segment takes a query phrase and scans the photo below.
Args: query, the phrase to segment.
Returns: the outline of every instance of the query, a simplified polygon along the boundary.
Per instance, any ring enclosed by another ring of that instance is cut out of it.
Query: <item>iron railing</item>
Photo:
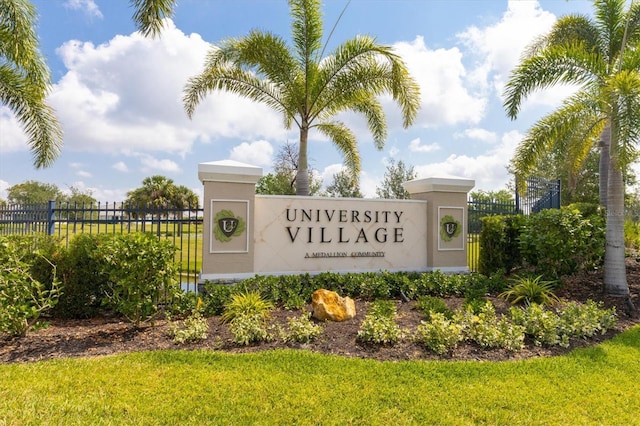
[[[0,206],[0,235],[17,234],[27,235],[41,233],[53,236],[66,245],[74,235],[82,233],[90,234],[147,232],[152,233],[159,238],[171,241],[178,249],[176,260],[178,262],[182,286],[186,290],[195,290],[198,284],[202,258],[202,235],[203,209],[199,207],[173,208],[166,208],[150,205],[129,206],[122,203],[98,203],[92,204],[58,203],[51,201],[45,204],[17,205]]]

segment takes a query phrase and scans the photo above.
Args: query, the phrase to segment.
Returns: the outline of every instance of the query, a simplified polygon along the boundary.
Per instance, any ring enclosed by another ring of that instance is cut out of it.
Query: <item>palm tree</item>
[[[53,110],[45,101],[50,85],[49,71],[39,49],[37,36],[35,31],[36,17],[35,7],[27,0],[2,0],[0,4],[0,103],[5,105],[14,113],[26,132],[30,148],[34,158],[34,167],[39,168],[49,167],[59,155],[62,143],[62,131]]]
[[[594,19],[581,15],[570,15],[560,18],[549,33],[538,41],[514,70],[506,87],[504,104],[509,117],[515,119],[524,98],[535,90],[551,87],[558,83],[578,84],[579,90],[558,109],[540,120],[532,127],[518,149],[514,161],[516,175],[524,176],[540,154],[548,151],[551,147],[565,144],[567,154],[579,162],[593,144],[601,141],[601,172],[607,175],[606,185],[602,179],[600,191],[606,190],[606,245],[604,282],[607,293],[614,296],[630,297],[626,275],[624,249],[624,170],[635,158],[635,144],[638,139],[638,123],[640,119],[640,52],[637,45],[640,38],[640,6],[633,2],[625,12],[626,0],[594,0]]]
[[[307,149],[309,130],[315,129],[331,139],[343,156],[347,167],[355,177],[360,173],[360,159],[355,135],[344,123],[333,119],[338,112],[353,111],[365,115],[376,147],[382,150],[387,132],[385,115],[377,96],[388,92],[402,109],[403,126],[407,127],[415,120],[420,104],[419,89],[400,57],[395,54],[390,47],[378,45],[371,36],[358,36],[345,42],[336,48],[331,55],[324,57],[322,43],[323,31],[320,0],[288,0],[292,19],[292,34],[293,46],[289,47],[282,37],[255,29],[245,37],[227,40],[209,52],[203,72],[188,81],[183,99],[187,113],[191,118],[198,103],[210,92],[218,90],[228,91],[269,106],[283,115],[285,128],[290,128],[295,124],[299,130],[298,163],[296,186],[296,195],[309,195],[309,179]]]

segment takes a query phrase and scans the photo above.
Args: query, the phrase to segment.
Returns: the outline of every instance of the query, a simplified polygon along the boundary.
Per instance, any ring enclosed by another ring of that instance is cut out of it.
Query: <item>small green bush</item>
[[[243,316],[250,316],[248,317],[259,316],[265,319],[274,307],[272,303],[264,299],[259,293],[253,292],[246,293],[240,293],[232,295],[230,301],[226,304],[223,312],[221,318],[223,322],[232,322],[236,317]]]
[[[383,345],[392,345],[398,342],[402,336],[402,331],[394,319],[396,313],[396,309],[394,303],[388,300],[378,300],[371,303],[369,311],[365,316],[357,335],[358,340],[362,342]]]
[[[194,342],[206,339],[208,330],[208,321],[202,314],[201,309],[197,309],[182,321],[176,322],[170,322],[169,327],[169,334],[175,343],[183,344],[189,342]]]
[[[544,305],[552,305],[559,302],[558,298],[554,293],[555,285],[555,281],[543,281],[541,275],[534,278],[527,276],[518,276],[513,279],[510,288],[498,296],[514,304],[530,304],[534,303]]]
[[[520,236],[525,220],[524,215],[495,215],[482,218],[482,226],[479,239],[480,249],[478,264],[478,271],[482,274],[487,275],[491,275],[500,270],[509,272],[515,267],[521,264],[522,258],[520,247]]]
[[[453,316],[453,312],[449,308],[445,302],[445,301],[440,298],[435,297],[431,296],[420,296],[416,302],[415,308],[424,314],[426,321],[430,321],[433,314],[435,313],[442,314],[445,318],[450,320]]]
[[[463,332],[466,338],[478,344],[484,348],[501,348],[513,351],[521,350],[524,346],[524,327],[510,322],[505,318],[498,318],[495,311],[495,306],[488,300],[477,315],[471,311],[467,310],[453,318],[463,326]]]
[[[310,317],[309,313],[303,310],[301,315],[297,317],[288,318],[288,329],[280,331],[280,335],[283,341],[287,342],[308,343],[316,339],[323,331],[323,327],[320,325],[313,322]]]
[[[513,306],[510,310],[512,321],[513,323],[524,327],[526,335],[530,337],[536,346],[556,346],[569,347],[569,342],[568,335],[564,334],[560,335],[561,325],[559,316],[555,312],[545,309],[543,306],[533,303],[520,308]]]
[[[229,322],[229,327],[232,334],[234,343],[245,346],[255,343],[272,340],[273,336],[269,331],[263,314],[259,313],[242,313],[232,318]]]
[[[614,326],[617,321],[615,308],[607,309],[602,309],[602,304],[589,300],[583,304],[573,301],[564,305],[559,314],[561,333],[574,337],[580,338],[591,337],[598,333],[602,334]]]
[[[564,275],[569,275],[581,270],[588,270],[602,265],[604,259],[605,235],[604,217],[594,215],[584,218],[579,211],[563,208],[561,209],[547,209],[527,217],[526,225],[520,237],[521,243],[520,247],[523,258],[527,264],[534,268],[536,274],[542,275],[548,279],[556,279]]]
[[[63,318],[89,318],[98,315],[109,286],[109,274],[105,272],[106,268],[102,247],[109,237],[103,234],[80,234],[71,239],[68,246],[61,251],[57,264],[58,272],[60,277],[62,294],[57,304],[52,311],[52,315]]]
[[[568,347],[570,338],[580,338],[591,337],[597,333],[602,333],[614,326],[617,320],[615,309],[602,309],[602,305],[589,300],[584,304],[573,302],[568,303],[560,308],[557,313],[546,309],[542,305],[534,304],[521,308],[511,308],[511,315],[513,323],[524,327],[526,334],[532,338],[535,344],[540,345],[552,346],[556,345]]]
[[[206,282],[204,285],[205,290],[203,296],[204,310],[205,316],[212,316],[221,315],[224,311],[225,305],[229,303],[232,295],[237,288],[233,285],[210,282]]]
[[[0,237],[0,333],[5,333],[11,336],[25,336],[43,312],[55,305],[58,295],[58,282],[55,275],[55,268],[52,264],[53,278],[50,290],[45,289],[44,285],[32,277],[31,266],[24,259],[26,255],[24,249],[29,240],[18,237]],[[41,256],[37,249],[30,258]],[[47,260],[43,255],[43,260]]]
[[[431,311],[429,322],[422,322],[417,328],[414,336],[414,340],[435,353],[440,355],[452,351],[463,338],[463,326],[446,317],[443,313]]]
[[[160,304],[173,299],[180,291],[177,279],[177,265],[174,259],[176,248],[169,241],[161,240],[150,234],[134,233],[130,234],[114,234],[105,242],[99,255],[104,261],[102,273],[108,274],[111,284],[107,296],[107,303],[117,312],[123,315],[137,327],[143,322],[150,320],[158,313]]]

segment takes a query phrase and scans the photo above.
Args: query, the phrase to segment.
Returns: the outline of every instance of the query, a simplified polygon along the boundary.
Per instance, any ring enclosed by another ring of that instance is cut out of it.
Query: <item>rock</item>
[[[347,320],[356,317],[355,301],[349,297],[341,297],[335,292],[324,289],[319,289],[314,292],[312,296],[312,316],[317,319],[323,321],[329,320],[338,322]]]

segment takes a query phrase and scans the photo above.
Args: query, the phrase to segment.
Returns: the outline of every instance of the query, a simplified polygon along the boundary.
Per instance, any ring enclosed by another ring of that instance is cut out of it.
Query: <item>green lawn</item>
[[[235,355],[213,352],[163,351],[90,359],[70,359],[29,364],[0,366],[0,425],[45,424],[49,425],[124,424],[154,425],[167,424],[362,425],[440,424],[447,425],[497,424],[502,425],[640,425],[640,325],[601,345],[574,351],[563,357],[506,362],[436,362],[430,361],[382,362],[314,354],[303,351],[276,351],[253,354]]]

